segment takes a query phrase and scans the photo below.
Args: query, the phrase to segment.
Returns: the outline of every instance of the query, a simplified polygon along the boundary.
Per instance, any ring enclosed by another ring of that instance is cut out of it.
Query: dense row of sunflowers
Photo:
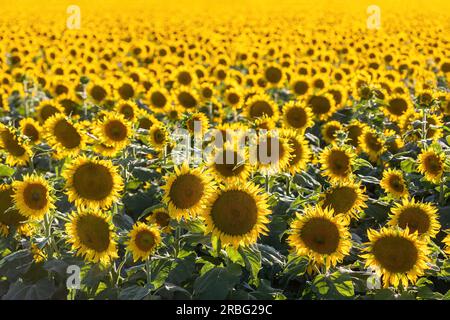
[[[64,30],[43,19],[27,22],[11,17],[1,24],[0,67],[0,176],[0,294],[5,298],[97,298],[101,299],[216,298],[450,298],[450,235],[445,234],[450,225],[449,187],[450,45],[444,19],[420,21],[417,15],[387,17],[381,30],[367,30],[350,19],[328,16],[262,15],[257,19],[213,20],[206,23],[203,14],[185,19],[169,10],[163,18],[148,21],[143,13],[127,19],[119,16],[87,19],[80,30]],[[228,134],[203,162],[175,164],[171,156],[177,144],[172,132],[179,127],[202,139],[201,149],[218,142],[205,136],[209,128]],[[251,129],[261,133],[269,129],[277,143],[265,145],[280,157],[269,163],[247,161],[249,149],[237,147],[243,133]],[[81,285],[74,289],[66,286],[71,264],[81,268]],[[233,163],[218,161],[231,152]],[[319,20],[320,29],[311,27]]]

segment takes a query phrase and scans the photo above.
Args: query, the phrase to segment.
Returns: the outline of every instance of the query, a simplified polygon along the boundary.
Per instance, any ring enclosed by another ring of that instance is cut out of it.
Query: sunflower
[[[225,143],[224,147],[216,150],[209,160],[209,168],[211,169],[211,173],[220,181],[224,183],[243,182],[247,180],[250,174],[251,169],[248,161],[248,155],[246,150],[240,150],[236,147],[233,147],[231,143]]]
[[[187,87],[182,86],[175,90],[174,91],[174,99],[177,103],[177,105],[185,109],[185,110],[189,110],[196,109],[199,105],[200,99],[198,95],[195,91],[188,87]]]
[[[253,125],[257,132],[259,132],[259,130],[271,130],[275,128],[276,126],[276,122],[270,117],[265,114],[263,116],[256,119],[253,123]]]
[[[189,68],[185,67],[181,67],[176,70],[173,74],[173,79],[178,85],[187,86],[191,85],[192,84],[197,80],[196,77],[195,73],[191,73]]]
[[[114,259],[118,257],[115,239],[114,227],[110,220],[112,216],[95,209],[84,209],[76,212],[72,212],[69,216],[70,222],[66,223],[65,227],[67,236],[67,242],[72,245],[72,250],[76,250],[76,255],[81,256],[86,260],[95,263],[99,262],[104,265],[109,265]]]
[[[168,212],[165,208],[158,208],[160,209],[155,209],[146,219],[147,223],[154,224],[158,225],[162,232],[170,232],[171,229],[170,224],[171,218]]]
[[[165,88],[158,86],[153,86],[147,94],[147,98],[148,106],[155,112],[164,112],[164,111],[170,104],[170,97],[169,93]]]
[[[121,100],[116,103],[115,107],[115,111],[120,114],[122,114],[124,118],[128,121],[132,121],[131,122],[135,120],[139,111],[138,107],[134,101],[130,100]]]
[[[357,153],[361,149],[360,147],[359,138],[362,134],[364,130],[367,126],[366,124],[355,119],[354,119],[350,121],[350,122],[345,128],[348,134],[348,143],[354,147],[355,147]]]
[[[281,172],[288,167],[290,160],[293,156],[293,149],[286,138],[285,138],[280,135],[276,135],[269,132],[265,134],[261,133],[251,141],[250,154],[250,162],[257,167],[262,174],[269,175],[276,174]]]
[[[291,129],[286,129],[281,132],[281,136],[286,139],[287,143],[291,148],[291,155],[288,163],[287,168],[292,175],[306,169],[311,156],[311,149],[308,144],[307,140],[300,134],[296,131]]]
[[[42,129],[38,122],[31,118],[25,118],[20,121],[20,129],[21,133],[29,139],[31,143],[36,144],[40,141],[41,137]]]
[[[12,185],[14,190],[13,199],[15,205],[21,215],[29,218],[42,219],[44,215],[54,208],[54,199],[52,194],[52,190],[50,185],[43,177],[35,175],[25,175],[22,181],[14,181]]]
[[[64,114],[64,109],[58,102],[51,100],[43,100],[36,108],[36,114],[40,123],[43,124],[46,120],[55,115],[60,113]]]
[[[224,94],[224,99],[227,105],[231,106],[234,110],[241,108],[243,103],[243,96],[241,90],[235,87],[231,87],[226,90]]]
[[[337,138],[336,135],[337,132],[343,129],[343,128],[342,124],[338,121],[334,120],[333,121],[329,121],[324,124],[321,129],[321,133],[324,140],[327,144],[330,144],[336,141]]]
[[[152,147],[156,150],[160,151],[164,149],[164,147],[168,144],[169,140],[169,134],[164,124],[160,123],[156,123],[151,126],[151,127],[148,133],[148,141]]]
[[[71,156],[72,157],[76,156],[84,149],[86,142],[86,136],[82,132],[82,128],[80,124],[74,122],[63,114],[56,114],[47,120],[44,126],[45,137],[48,143],[56,153],[56,157],[60,159]]]
[[[410,110],[413,109],[410,99],[407,94],[395,94],[390,96],[386,99],[386,103],[383,107],[383,113],[393,121],[397,121],[405,114]]]
[[[119,199],[119,194],[123,188],[123,181],[111,161],[107,160],[99,160],[95,158],[89,158],[85,156],[81,156],[71,161],[63,170],[62,175],[66,181],[66,192],[70,202],[75,202],[76,207],[83,207],[95,209],[100,208],[108,208]]]
[[[282,83],[283,81],[284,76],[282,68],[278,65],[274,64],[267,65],[264,71],[264,77],[265,79],[270,85],[275,87]]]
[[[267,195],[262,190],[252,183],[248,182],[245,184],[231,184],[227,186],[222,186],[208,202],[208,205],[204,215],[206,227],[205,234],[212,233],[212,235],[220,239],[222,245],[232,245],[236,247],[249,245],[255,243],[260,235],[265,235],[268,231],[267,225],[269,222],[268,216],[270,212],[267,201]]]
[[[384,131],[384,135],[386,139],[385,144],[387,149],[390,153],[395,154],[399,152],[404,146],[404,142],[401,136],[391,129],[385,129]]]
[[[17,134],[16,129],[8,127],[0,123],[0,150],[2,149],[7,152],[6,164],[13,166],[24,166],[29,162],[32,155],[33,154],[31,149],[28,145],[23,142],[21,138]]]
[[[335,85],[327,86],[326,91],[332,95],[334,99],[336,107],[337,108],[339,109],[346,106],[348,97],[346,89],[341,85],[337,84],[333,84]]]
[[[103,115],[101,120],[97,122],[94,128],[94,133],[100,140],[102,144],[116,148],[121,150],[127,146],[133,134],[132,125],[122,114],[114,112],[109,112]]]
[[[21,233],[26,233],[28,217],[21,214],[17,209],[14,204],[14,191],[11,185],[0,184],[0,235],[7,237],[11,230],[16,230]]]
[[[381,155],[385,150],[385,145],[384,141],[378,133],[374,129],[369,127],[365,127],[362,134],[359,138],[359,143],[363,152],[365,152],[368,156],[370,161],[377,162]]]
[[[309,96],[307,100],[307,106],[310,107],[313,114],[317,119],[322,120],[326,120],[334,114],[336,107],[335,101],[333,97],[330,93],[324,92],[319,92]]]
[[[141,222],[137,222],[133,227],[128,236],[129,240],[124,244],[127,246],[127,250],[131,252],[133,256],[133,259],[135,262],[139,260],[146,260],[155,250],[159,246],[161,242],[161,237],[159,229],[154,225],[148,225]]]
[[[408,228],[410,232],[418,232],[419,236],[424,236],[434,238],[440,229],[440,224],[438,220],[437,209],[434,205],[427,203],[417,202],[414,200],[403,199],[402,203],[397,203],[395,207],[391,209],[390,221],[387,224],[393,226],[398,226],[403,229]]]
[[[100,104],[107,100],[107,98],[109,98],[111,94],[111,86],[106,82],[105,81],[96,79],[97,80],[90,81],[88,85],[87,86],[86,91],[88,95],[93,101],[95,103]]]
[[[1,89],[0,90],[0,111],[7,112],[10,110],[8,99],[8,94],[5,90]]]
[[[442,241],[445,245],[445,254],[446,252],[449,256],[450,254],[450,234],[449,235],[448,233]]]
[[[349,254],[352,245],[351,240],[351,235],[348,229],[346,221],[342,215],[335,215],[332,209],[316,206],[314,207],[306,207],[302,215],[297,213],[295,219],[291,222],[289,234],[287,242],[297,255],[304,256],[308,256],[310,260],[309,273],[312,273],[312,266],[320,267],[323,266],[327,269],[334,266],[339,262],[342,262],[343,258]]]
[[[159,120],[153,115],[142,109],[138,109],[136,119],[137,117],[137,128],[140,129],[149,130],[154,124],[159,123]]]
[[[355,182],[349,181],[344,183],[339,182],[331,186],[326,192],[321,195],[320,203],[323,209],[328,208],[332,209],[335,214],[341,214],[349,219],[353,218],[358,219],[361,212],[367,207],[366,202],[369,198],[365,193],[365,188],[360,186],[362,184]]]
[[[186,123],[186,127],[191,134],[199,135],[202,136],[208,131],[209,127],[209,122],[208,118],[204,113],[200,112],[197,112],[190,114],[187,116]]]
[[[247,118],[251,120],[255,120],[265,115],[277,121],[279,112],[278,107],[275,103],[269,96],[264,93],[257,93],[248,99],[245,104],[245,109],[244,111]]]
[[[163,188],[164,192],[163,200],[168,206],[169,215],[173,218],[179,220],[184,217],[186,219],[192,218],[201,215],[205,208],[205,206],[212,193],[213,187],[213,182],[209,172],[198,168],[191,168],[185,163],[179,167],[175,167],[175,172],[165,177],[166,183]]]
[[[426,241],[419,238],[417,233],[410,233],[408,229],[390,228],[384,227],[378,231],[371,229],[367,230],[369,241],[363,251],[367,253],[360,256],[365,260],[365,266],[376,269],[377,274],[381,276],[383,280],[384,287],[392,286],[397,287],[401,284],[403,288],[407,288],[409,282],[414,284],[419,276],[423,275],[425,270],[428,268],[427,264],[430,260],[427,256],[429,252]]]
[[[446,162],[446,155],[442,152],[438,152],[432,148],[428,148],[422,150],[417,159],[418,161],[418,171],[425,176],[425,179],[435,184],[439,184],[442,178],[446,165],[445,160]]]
[[[352,176],[352,164],[355,157],[356,156],[352,150],[349,146],[341,146],[333,145],[326,148],[320,155],[319,163],[321,164],[321,168],[323,171],[324,176],[328,177],[331,183],[344,182],[351,180]]]
[[[286,127],[291,128],[297,130],[304,131],[308,128],[313,126],[314,122],[313,119],[313,115],[311,109],[302,103],[300,102],[291,101],[287,103],[283,106],[283,121]]]
[[[385,192],[392,196],[396,198],[404,198],[409,196],[409,192],[404,179],[403,173],[399,170],[389,168],[383,172],[383,176],[380,182],[380,186],[384,189]]]
[[[290,84],[291,89],[293,93],[297,96],[304,96],[308,95],[309,91],[311,90],[311,86],[308,78],[304,76],[296,76],[291,79]]]
[[[137,94],[137,86],[135,82],[133,80],[129,79],[123,79],[119,81],[114,85],[115,91],[115,93],[118,99],[125,100],[133,99]]]

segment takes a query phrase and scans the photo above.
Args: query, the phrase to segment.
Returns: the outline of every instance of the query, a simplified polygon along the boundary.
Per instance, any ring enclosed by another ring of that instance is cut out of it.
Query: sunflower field
[[[59,1],[1,0],[0,36],[0,299],[61,299],[66,300],[107,299],[243,299],[248,300],[323,299],[450,299],[450,4],[446,1],[329,1],[249,0],[213,1],[199,0]]]

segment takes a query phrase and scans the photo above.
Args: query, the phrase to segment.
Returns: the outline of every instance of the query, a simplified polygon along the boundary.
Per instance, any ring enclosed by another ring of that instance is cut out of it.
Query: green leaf
[[[132,285],[132,286],[126,288],[120,291],[119,295],[119,299],[124,300],[141,300],[145,298],[146,296],[150,294],[152,287],[153,286],[144,286],[144,287],[136,285]]]
[[[15,169],[10,167],[6,165],[1,164],[0,167],[0,176],[3,177],[9,177],[13,175],[15,171]]]
[[[19,250],[3,258],[0,262],[0,275],[4,276],[10,281],[14,281],[22,275],[27,272],[31,265],[33,260],[32,256],[28,250]]]
[[[1,299],[6,300],[46,300],[50,299],[55,292],[56,288],[54,284],[49,279],[45,278],[40,280],[34,284],[26,284],[21,281],[19,281],[11,285],[6,295]]]
[[[283,286],[287,286],[289,282],[290,281],[295,278],[302,275],[306,272],[309,261],[308,259],[302,256],[292,255],[288,256],[288,261],[286,265],[281,274],[282,277],[281,282]]]
[[[403,172],[407,173],[411,173],[416,171],[415,169],[416,165],[416,161],[415,160],[411,158],[407,158],[406,160],[401,161],[400,166]]]
[[[210,270],[195,280],[194,285],[194,298],[198,299],[213,300],[221,300],[225,299],[228,295],[230,290],[239,282],[240,276],[240,267],[239,270],[234,266],[232,265],[227,268],[219,267]]]
[[[246,269],[250,271],[252,278],[251,284],[259,285],[259,281],[258,274],[261,268],[261,252],[257,249],[256,245],[252,247],[247,247],[239,248],[239,251],[244,260]]]

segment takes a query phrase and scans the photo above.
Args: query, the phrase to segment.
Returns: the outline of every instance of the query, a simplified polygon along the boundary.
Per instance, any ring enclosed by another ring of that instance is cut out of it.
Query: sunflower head
[[[343,146],[332,145],[325,149],[320,155],[319,161],[324,174],[332,183],[337,182],[345,182],[350,180],[352,176],[352,166],[354,159],[356,156],[351,148],[347,146],[343,145]]]
[[[8,185],[0,184],[0,235],[7,237],[11,230],[22,231],[26,229],[26,222],[28,221],[28,217],[20,213],[16,207],[14,203],[14,191],[12,186]]]
[[[232,245],[236,247],[248,245],[256,242],[259,236],[267,233],[268,216],[270,213],[267,202],[267,195],[262,192],[257,186],[251,183],[245,184],[233,184],[221,187],[208,202],[208,205],[204,215],[206,225],[206,229],[205,233],[212,233],[212,235],[220,239],[223,246]]]
[[[60,113],[64,113],[64,109],[58,102],[51,100],[43,100],[36,108],[36,113],[40,123],[43,124],[46,120],[55,115]]]
[[[169,232],[171,229],[170,224],[171,218],[168,212],[165,208],[158,208],[160,209],[155,209],[146,219],[147,223],[154,224],[158,225],[162,232]]]
[[[422,150],[418,157],[418,169],[420,173],[424,175],[426,180],[436,184],[439,184],[442,178],[444,172],[446,168],[445,158],[445,154],[437,151],[433,148],[429,148]]]
[[[349,181],[344,183],[340,182],[331,186],[321,197],[321,204],[322,208],[331,208],[335,214],[341,214],[347,218],[358,218],[363,209],[367,207],[366,203],[368,196],[364,193],[365,189],[361,187],[361,184],[355,182]]]
[[[248,162],[248,154],[247,150],[238,150],[237,146],[234,146],[230,143],[225,143],[224,147],[216,150],[209,160],[209,168],[211,169],[211,173],[219,180],[225,183],[231,183],[239,181],[246,181],[250,174],[250,166]]]
[[[408,229],[391,228],[383,227],[378,231],[371,229],[368,230],[368,235],[369,241],[364,249],[364,254],[360,256],[365,259],[365,263],[366,267],[373,267],[383,280],[384,287],[392,286],[397,287],[401,284],[404,288],[408,288],[408,282],[415,283],[418,277],[424,274],[424,270],[428,268],[426,263],[430,261],[427,256],[429,252],[426,241],[419,239],[417,233],[410,233]]]
[[[44,126],[45,138],[56,154],[59,159],[70,156],[76,156],[85,146],[85,141],[86,139],[84,134],[82,134],[82,129],[80,124],[74,122],[63,114],[56,114],[47,120]]]
[[[401,198],[408,197],[409,192],[404,179],[403,174],[400,170],[392,169],[388,169],[383,172],[383,176],[380,182],[380,186],[384,189],[386,193],[396,198]]]
[[[417,232],[420,236],[433,238],[440,231],[440,224],[438,220],[437,209],[434,205],[427,203],[417,202],[414,200],[403,199],[403,203],[397,203],[395,207],[391,209],[392,213],[390,217],[389,225],[398,226],[403,229],[408,228],[410,232]]]
[[[283,122],[286,127],[291,128],[297,130],[303,131],[310,127],[314,124],[312,111],[309,107],[300,102],[291,101],[287,103],[283,106]]]
[[[111,222],[111,216],[98,210],[90,209],[84,209],[77,212],[72,212],[69,216],[70,221],[65,226],[67,237],[67,242],[71,244],[73,250],[75,250],[77,255],[82,256],[85,260],[96,263],[99,262],[104,265],[109,265],[113,259],[118,258],[113,224]]]
[[[369,127],[365,127],[359,139],[359,143],[361,146],[361,148],[368,156],[371,162],[378,162],[379,158],[384,152],[386,147],[384,141],[380,135],[380,134],[375,131],[375,129]]]
[[[290,226],[290,233],[287,241],[296,254],[309,257],[311,264],[318,267],[323,266],[327,269],[332,266],[334,266],[350,253],[351,245],[351,236],[346,222],[342,215],[334,215],[333,209],[317,207],[306,207],[302,215],[297,214]],[[313,270],[309,269],[310,273]]]
[[[38,122],[31,118],[25,118],[20,121],[20,129],[21,133],[25,136],[34,144],[38,143],[40,141],[42,133],[42,128],[39,124]]]
[[[107,160],[99,160],[95,158],[89,158],[85,156],[81,156],[70,162],[63,170],[62,175],[66,181],[66,187],[69,201],[74,202],[77,207],[84,207],[96,209],[99,208],[109,208],[113,203],[119,199],[119,194],[123,187],[123,181],[111,161]]]
[[[175,172],[165,177],[166,183],[163,188],[164,192],[163,200],[167,204],[170,216],[175,219],[180,220],[184,217],[186,219],[198,216],[204,211],[206,203],[211,195],[213,184],[210,173],[199,168],[192,169],[185,163],[180,167],[175,167]]]
[[[134,225],[132,230],[129,233],[129,240],[126,242],[127,250],[131,252],[133,256],[134,261],[142,260],[146,260],[156,249],[160,245],[161,241],[161,237],[159,229],[156,225],[149,225],[139,222]]]
[[[121,100],[116,104],[115,109],[115,111],[120,114],[128,121],[134,121],[136,118],[139,111],[138,107],[134,101],[130,100]]]
[[[129,144],[129,140],[133,134],[132,125],[122,114],[113,112],[109,112],[103,115],[101,120],[96,123],[94,130],[95,134],[99,137],[100,141],[105,145],[114,147],[120,150],[124,148]]]
[[[16,181],[12,184],[14,191],[13,199],[16,207],[20,213],[22,215],[29,218],[42,219],[44,215],[54,208],[54,199],[50,185],[43,177],[35,175],[25,175],[22,181]]]
[[[17,165],[20,166],[26,165],[29,161],[32,154],[32,150],[22,139],[17,133],[16,129],[8,127],[0,123],[0,150],[4,150],[7,154],[6,164],[13,166]]]
[[[290,129],[282,131],[281,136],[285,139],[287,143],[290,147],[290,158],[287,167],[290,173],[294,174],[301,171],[306,169],[312,153],[307,141],[303,136],[297,133],[297,131]]]

